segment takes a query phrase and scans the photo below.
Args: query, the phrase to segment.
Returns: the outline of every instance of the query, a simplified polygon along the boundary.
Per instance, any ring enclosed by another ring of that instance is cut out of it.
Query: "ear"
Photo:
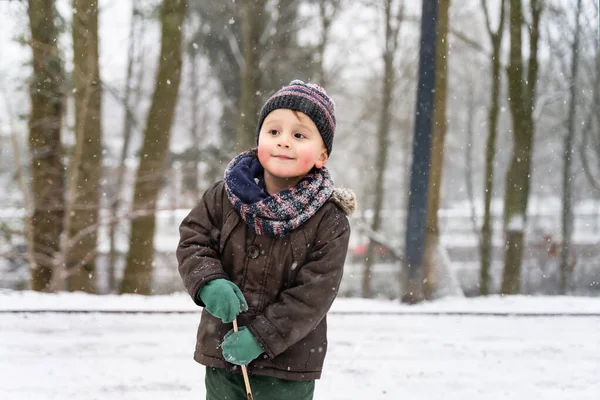
[[[316,168],[321,169],[325,164],[328,159],[328,157],[327,150],[323,150],[319,156],[319,157],[316,162],[315,165]]]

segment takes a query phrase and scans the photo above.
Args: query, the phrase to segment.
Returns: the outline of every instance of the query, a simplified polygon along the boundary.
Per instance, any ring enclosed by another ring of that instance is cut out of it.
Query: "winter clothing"
[[[256,149],[237,155],[229,164],[225,173],[225,187],[228,198],[252,232],[260,235],[265,234],[272,237],[283,237],[301,225],[316,213],[330,197],[333,191],[333,182],[326,168],[313,168],[298,185],[293,188],[271,195],[266,193],[262,179],[264,171],[256,155]]]
[[[242,365],[246,365],[263,353],[265,351],[256,340],[250,331],[245,327],[240,327],[238,332],[236,332],[232,329],[226,334],[222,343],[222,352],[225,360],[233,364]]]
[[[225,182],[216,183],[205,192],[202,199],[180,225],[180,241],[177,251],[180,272],[185,287],[198,305],[204,306],[203,300],[197,298],[196,293],[211,281],[221,278],[230,280],[239,287],[248,303],[248,311],[237,315],[239,326],[245,326],[265,352],[247,365],[250,375],[263,375],[287,380],[310,381],[320,377],[327,347],[326,328],[326,314],[337,294],[347,251],[350,229],[346,216],[355,209],[355,199],[351,191],[335,189],[327,201],[300,225],[281,238],[258,234],[242,218],[228,199]],[[220,347],[226,333],[232,329],[232,324],[225,324],[205,309],[198,330],[196,349],[194,357],[197,362],[210,367],[225,368],[234,373],[240,374],[240,367],[226,362]],[[293,197],[306,183],[302,182],[288,193],[290,197],[277,203],[279,208],[296,207],[295,202],[306,204],[305,199]],[[257,187],[235,193],[235,183],[228,188],[239,198],[238,194],[261,191]],[[249,165],[249,170],[257,166]]]
[[[217,279],[209,282],[199,290],[197,296],[205,305],[206,310],[214,316],[221,319],[225,323],[231,323],[241,311],[247,311],[248,307],[247,303],[242,293],[236,285],[230,281],[225,279]]]
[[[218,182],[207,190],[199,203],[181,223],[177,254],[180,275],[187,290],[197,304],[204,307],[198,331],[194,359],[207,367],[206,379],[207,399],[246,398],[240,365],[247,365],[254,399],[313,399],[314,380],[320,378],[327,347],[326,315],[338,291],[349,241],[350,229],[347,215],[354,211],[356,201],[352,192],[335,189],[327,168],[314,168],[305,175],[306,167],[302,169],[302,179],[292,188],[272,194],[267,193],[264,181],[265,171],[254,149],[238,156],[228,165],[224,181]],[[257,140],[265,118],[275,109],[286,109],[305,113],[315,124],[330,155],[336,125],[333,101],[320,86],[295,80],[273,95],[262,108],[256,130]],[[237,316],[239,332],[233,332],[230,321]]]
[[[269,98],[260,112],[256,131],[257,143],[259,134],[264,120],[268,114],[276,109],[289,109],[301,112],[305,114],[314,122],[320,133],[329,155],[331,154],[336,125],[335,110],[335,103],[326,93],[324,89],[318,85],[304,82],[300,80],[293,80],[289,85],[283,87]]]
[[[312,400],[315,386],[315,381],[293,381],[264,376],[250,375],[249,378],[254,400]],[[206,400],[238,400],[246,399],[246,394],[242,374],[238,373],[231,373],[224,369],[220,368],[207,367],[205,376],[206,396]]]

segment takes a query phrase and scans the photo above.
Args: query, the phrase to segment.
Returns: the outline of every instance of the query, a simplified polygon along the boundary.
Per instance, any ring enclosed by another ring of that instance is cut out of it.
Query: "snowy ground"
[[[391,302],[338,299],[329,317],[329,350],[323,377],[317,384],[315,399],[532,399],[597,399],[600,392],[600,299],[548,297],[493,297],[488,299],[451,299],[410,307]],[[172,398],[196,400],[204,398],[203,368],[191,360],[199,311],[185,295],[145,297],[137,296],[89,296],[81,294],[42,295],[37,293],[0,291],[0,399],[133,399],[148,400]],[[73,309],[97,311],[89,313],[65,313]],[[126,310],[138,313],[118,313]],[[372,310],[379,314],[365,314]]]

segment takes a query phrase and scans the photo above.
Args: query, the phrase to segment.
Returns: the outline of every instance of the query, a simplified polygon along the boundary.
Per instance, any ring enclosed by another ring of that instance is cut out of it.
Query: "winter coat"
[[[247,327],[266,352],[248,365],[248,373],[292,380],[311,380],[320,378],[327,347],[326,315],[337,293],[342,276],[350,232],[347,216],[355,209],[355,197],[350,191],[336,189],[330,199],[305,223],[281,239],[252,233],[230,203],[225,193],[224,184],[221,180],[207,190],[200,202],[181,223],[179,245],[177,251],[179,271],[186,289],[197,304],[203,306],[196,293],[210,280],[221,278],[229,279],[241,289],[248,303],[249,310],[237,316],[238,324]],[[239,367],[228,363],[223,358],[220,346],[224,336],[233,327],[210,314],[204,308],[198,330],[194,360],[209,367],[226,368],[232,372],[239,371]]]

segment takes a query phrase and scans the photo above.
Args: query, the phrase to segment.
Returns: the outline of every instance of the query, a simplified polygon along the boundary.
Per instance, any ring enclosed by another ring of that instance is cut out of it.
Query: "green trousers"
[[[250,375],[249,377],[252,394],[254,400],[312,400],[314,391],[315,381],[293,381],[264,376]],[[246,400],[246,395],[245,385],[242,374],[233,374],[222,368],[217,368],[207,367],[205,376],[206,396],[206,400]]]

